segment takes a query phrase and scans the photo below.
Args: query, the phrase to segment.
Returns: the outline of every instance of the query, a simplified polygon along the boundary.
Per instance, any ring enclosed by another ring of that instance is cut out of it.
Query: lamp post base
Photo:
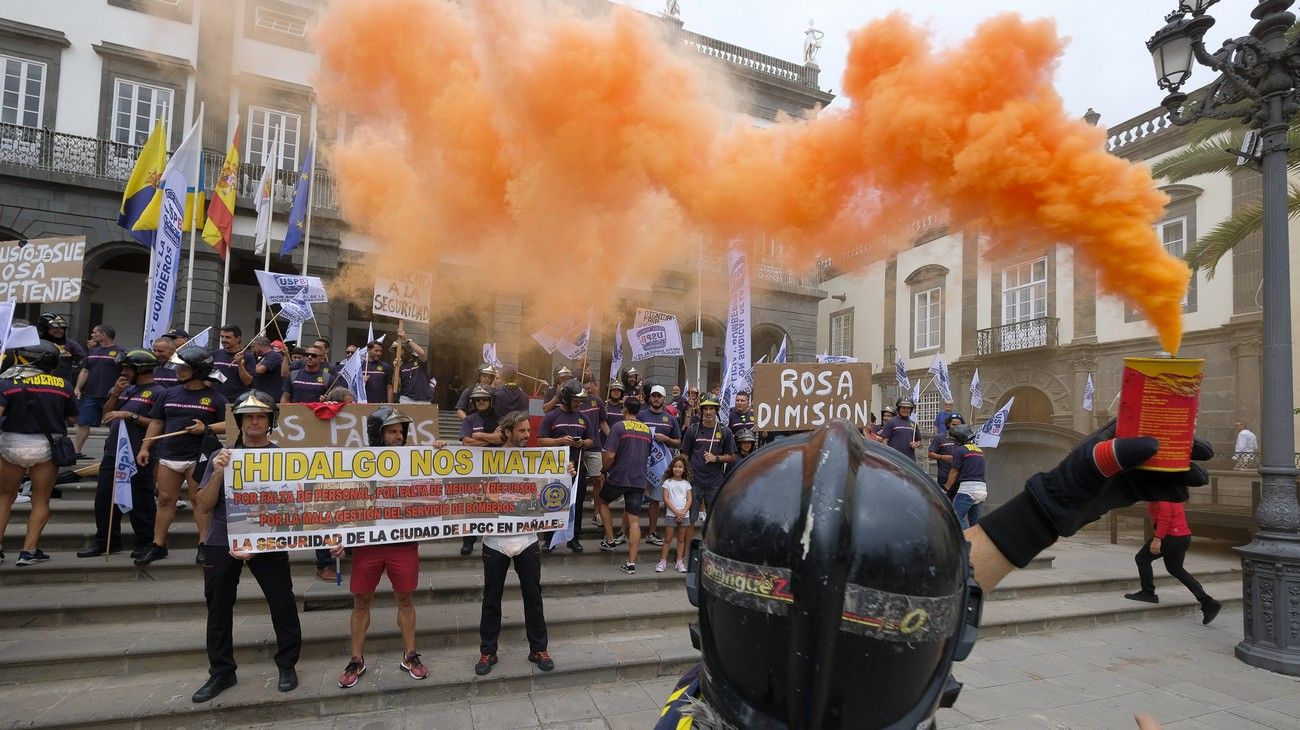
[[[1235,549],[1242,559],[1243,577],[1244,638],[1235,648],[1236,657],[1249,665],[1291,676],[1300,676],[1300,535],[1293,533],[1272,533],[1260,531],[1251,543]]]

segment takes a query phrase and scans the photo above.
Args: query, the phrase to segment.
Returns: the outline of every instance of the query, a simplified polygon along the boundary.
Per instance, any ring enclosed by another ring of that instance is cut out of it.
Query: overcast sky
[[[1158,106],[1163,94],[1155,85],[1152,59],[1143,44],[1164,23],[1163,16],[1176,5],[1176,0],[932,0],[923,2],[896,0],[679,0],[686,29],[789,60],[802,62],[802,43],[810,18],[826,35],[816,61],[822,69],[821,87],[838,94],[848,48],[847,32],[898,8],[933,27],[942,42],[964,39],[981,20],[1004,12],[1016,12],[1030,18],[1048,16],[1055,18],[1059,32],[1070,39],[1057,73],[1057,87],[1070,114],[1081,116],[1090,106],[1102,114],[1102,125],[1111,126]],[[1244,35],[1254,23],[1249,16],[1254,0],[1222,0],[1210,13],[1219,21],[1206,36],[1207,47],[1215,50],[1226,37]],[[655,14],[664,9],[664,0],[616,0]],[[1199,87],[1213,77],[1206,69],[1199,68],[1187,88]]]

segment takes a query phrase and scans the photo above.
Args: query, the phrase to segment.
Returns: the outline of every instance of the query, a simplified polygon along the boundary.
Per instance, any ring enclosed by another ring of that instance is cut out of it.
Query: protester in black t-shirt
[[[254,356],[254,363],[250,368],[248,358],[240,358],[236,361],[237,373],[241,383],[249,389],[259,390],[265,393],[278,395],[283,391],[284,378],[281,374],[283,360],[285,356],[282,351],[283,343],[278,341],[279,348],[269,338],[258,334],[250,343],[250,349]]]
[[[67,320],[61,315],[47,312],[41,315],[36,324],[40,338],[54,344],[59,351],[58,363],[52,373],[63,378],[72,386],[75,382],[83,361],[87,353],[84,347],[77,341],[66,337]]]
[[[42,341],[37,345],[7,351],[6,360],[16,364],[0,375],[0,517],[0,546],[9,522],[11,508],[25,472],[29,474],[32,484],[30,510],[23,546],[16,564],[20,566],[32,565],[50,559],[38,546],[39,539],[49,516],[49,502],[57,477],[57,468],[51,456],[51,436],[67,436],[67,427],[77,415],[71,384],[66,379],[52,373],[59,363],[60,351],[53,343]],[[0,562],[4,552],[0,548]]]
[[[81,454],[91,427],[100,424],[104,404],[109,390],[117,380],[121,369],[115,360],[121,349],[115,345],[115,329],[105,323],[93,327],[89,341],[92,345],[85,357],[74,388],[74,394],[78,401],[79,416],[74,439],[74,445],[79,459],[91,458]]]
[[[180,385],[166,391],[157,398],[149,414],[151,421],[136,461],[143,468],[149,464],[156,443],[158,463],[155,476],[158,495],[158,503],[153,541],[135,561],[137,565],[145,565],[167,556],[167,533],[174,519],[182,481],[187,482],[192,500],[199,487],[194,471],[204,448],[205,437],[224,433],[227,399],[207,383],[213,376],[213,356],[201,347],[187,345],[179,350],[173,359]],[[201,536],[207,532],[209,516],[195,511],[195,521]],[[203,564],[204,542],[200,541],[195,563]],[[150,439],[161,436],[156,442]]]
[[[415,342],[399,334],[402,353],[401,361],[397,366],[400,377],[400,387],[397,391],[397,400],[401,403],[428,404],[432,402],[433,393],[428,373],[426,369],[427,352]]]
[[[240,359],[244,360],[243,367],[251,372],[255,366],[255,355],[242,346],[242,328],[234,324],[226,324],[220,328],[220,347],[212,353],[214,369],[222,374],[224,381],[213,379],[213,388],[226,398],[228,403],[248,389],[239,376]]]
[[[303,367],[292,370],[285,382],[279,403],[308,403],[321,401],[334,383],[335,377],[333,371],[326,365],[325,352],[318,344],[306,348]]]
[[[485,447],[503,445],[505,437],[498,429],[498,417],[493,406],[493,396],[489,389],[477,384],[470,393],[470,406],[472,410],[461,423],[460,441],[463,445]],[[463,537],[460,552],[462,556],[469,556],[477,539],[473,536]]]
[[[174,387],[179,384],[174,369],[168,364],[176,350],[173,339],[168,337],[160,337],[152,343],[151,350],[159,364],[154,369],[152,374],[154,384],[161,389]]]

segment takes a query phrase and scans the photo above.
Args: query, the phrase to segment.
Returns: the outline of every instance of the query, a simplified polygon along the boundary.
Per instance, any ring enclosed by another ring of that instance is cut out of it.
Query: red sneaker
[[[401,664],[402,669],[408,672],[413,679],[420,680],[426,679],[428,675],[428,671],[421,661],[420,656],[417,652],[413,652],[405,656]]]
[[[353,657],[346,666],[344,671],[340,676],[338,680],[338,686],[341,688],[349,688],[356,685],[361,675],[365,673],[366,669],[364,657]]]

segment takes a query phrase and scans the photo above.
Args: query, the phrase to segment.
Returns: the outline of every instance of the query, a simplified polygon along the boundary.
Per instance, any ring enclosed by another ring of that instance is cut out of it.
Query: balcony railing
[[[977,331],[977,355],[987,355],[1056,346],[1058,337],[1057,330],[1059,320],[1055,318],[1038,318]]]
[[[730,64],[751,70],[789,82],[818,90],[818,74],[815,66],[802,65],[689,31],[682,31],[682,42],[685,46],[703,55],[716,58]]]
[[[50,172],[124,183],[129,178],[140,150],[139,146],[9,124],[0,124],[0,164]],[[313,206],[319,209],[336,210],[336,181],[329,172],[319,169],[316,173],[316,189],[313,195]],[[237,181],[237,196],[252,198],[263,171],[263,165],[245,163],[240,165]],[[298,174],[295,170],[280,170],[275,173],[274,199],[279,202],[290,202],[294,196]],[[203,155],[204,187],[211,192],[224,160],[224,152],[204,151]]]

